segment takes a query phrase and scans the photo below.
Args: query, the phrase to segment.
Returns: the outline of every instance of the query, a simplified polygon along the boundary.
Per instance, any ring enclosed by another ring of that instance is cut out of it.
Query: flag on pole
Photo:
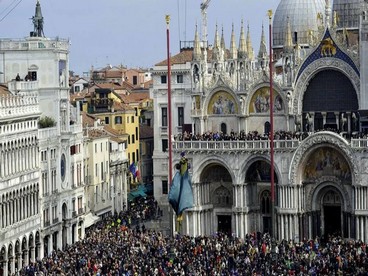
[[[176,166],[177,171],[178,170],[173,178],[169,193],[169,202],[174,210],[177,216],[180,216],[183,212],[185,210],[189,208],[193,207],[194,204],[192,188],[190,176],[188,171],[189,167],[188,161],[186,157],[185,158],[185,153],[181,153],[182,157],[180,161]]]
[[[140,175],[137,162],[132,162],[132,163],[129,167],[129,169],[132,174],[134,178],[139,178]]]

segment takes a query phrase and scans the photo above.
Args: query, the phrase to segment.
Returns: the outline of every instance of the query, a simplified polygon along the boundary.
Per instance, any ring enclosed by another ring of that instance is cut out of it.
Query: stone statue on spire
[[[34,26],[34,30],[31,35],[31,36],[38,37],[44,37],[43,24],[44,22],[41,10],[41,8],[39,0],[37,0],[37,2],[35,10],[35,16],[32,17],[32,21]]]

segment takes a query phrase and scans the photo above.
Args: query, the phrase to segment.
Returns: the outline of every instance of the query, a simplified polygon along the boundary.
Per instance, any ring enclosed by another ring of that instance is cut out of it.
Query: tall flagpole
[[[168,149],[169,153],[168,166],[168,182],[170,186],[173,178],[172,175],[172,142],[171,138],[172,134],[172,126],[171,105],[171,71],[170,50],[170,34],[169,29],[170,19],[170,15],[166,15],[165,17],[167,28],[166,32],[167,34],[167,71],[168,69],[167,76],[167,86],[168,92],[167,90],[168,102]],[[169,215],[170,227],[171,231],[171,235],[173,235],[174,231],[175,224],[172,210],[173,211],[171,207],[168,208],[170,208]]]
[[[272,234],[275,239],[276,234],[275,207],[275,198],[274,175],[274,131],[273,112],[274,108],[273,103],[273,69],[272,38],[272,10],[268,10],[269,22],[269,61],[270,95],[270,148],[271,168],[270,172],[271,176],[271,214]]]
[[[170,15],[166,15],[165,17],[167,26],[167,31],[166,29],[167,35],[167,70],[168,68],[167,77],[167,86],[168,92],[167,90],[168,102],[168,137],[169,163],[169,173],[168,175],[170,183],[172,180],[172,144],[171,137],[172,133],[171,102],[171,72],[170,51],[170,36],[169,27],[170,19]]]

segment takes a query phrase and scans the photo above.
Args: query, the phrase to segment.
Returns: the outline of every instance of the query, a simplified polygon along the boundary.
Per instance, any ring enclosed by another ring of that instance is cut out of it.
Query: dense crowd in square
[[[145,227],[144,222],[156,218],[160,212],[154,199],[150,196],[138,200],[125,211],[108,217],[89,228],[84,239],[66,247],[63,251],[59,250],[54,251],[48,256],[26,267],[21,271],[19,275],[94,275],[98,276],[107,275],[115,276],[152,275],[255,275],[368,275],[368,266],[367,247],[365,243],[359,240],[347,240],[335,235],[307,240],[296,241],[290,240],[275,241],[266,233],[249,233],[244,239],[215,232],[212,236],[203,236],[193,237],[177,234],[173,236],[168,236],[159,231]]]

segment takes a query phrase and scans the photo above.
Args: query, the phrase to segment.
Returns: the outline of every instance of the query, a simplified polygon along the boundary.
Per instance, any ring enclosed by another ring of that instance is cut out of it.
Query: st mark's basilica
[[[180,231],[193,236],[208,235],[221,231],[242,237],[251,232],[273,232],[278,239],[302,239],[336,233],[344,237],[368,241],[368,156],[367,151],[368,101],[368,6],[364,0],[281,0],[272,19],[274,143],[275,223],[271,222],[270,131],[270,83],[268,35],[268,23],[264,27],[258,52],[254,52],[249,29],[242,21],[239,27],[234,23],[232,33],[227,36],[217,26],[212,46],[204,47],[197,27],[193,47],[183,48],[178,54],[171,56],[171,79],[173,138],[168,137],[167,82],[167,59],[156,64],[152,73],[154,83],[150,92],[154,102],[155,117],[154,122],[155,141],[154,152],[154,196],[165,207],[169,187],[167,155],[168,139],[172,139],[174,166],[183,150],[191,165],[191,172],[195,206],[185,212]]]

